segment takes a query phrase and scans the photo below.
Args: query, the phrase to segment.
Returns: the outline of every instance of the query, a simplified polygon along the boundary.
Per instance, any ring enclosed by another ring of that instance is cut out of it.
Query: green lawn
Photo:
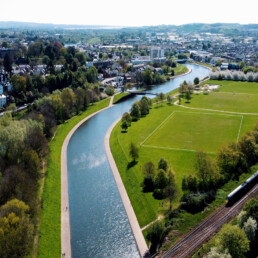
[[[173,68],[171,69],[173,69],[175,74],[173,75],[175,76],[183,74],[187,72],[188,70],[189,69],[185,66],[181,64],[177,63],[177,67]]]
[[[139,158],[138,163],[132,167],[126,167],[131,160],[129,154],[129,146],[132,141],[139,145],[156,129],[174,111],[184,111],[182,112],[176,112],[176,117],[171,117],[157,132],[157,136],[162,133],[164,138],[160,135],[160,139],[164,145],[168,143],[172,146],[177,139],[180,145],[180,138],[184,143],[184,137],[182,133],[187,129],[194,130],[200,141],[196,141],[192,140],[195,149],[200,149],[205,146],[209,150],[215,151],[223,142],[236,141],[242,116],[221,116],[221,113],[207,112],[210,115],[199,114],[201,111],[190,110],[191,114],[186,110],[177,106],[164,104],[154,105],[148,116],[141,118],[138,122],[133,122],[127,133],[122,133],[119,122],[112,132],[110,140],[111,149],[118,168],[128,194],[140,225],[142,227],[156,219],[158,215],[167,210],[169,205],[167,201],[163,201],[163,207],[159,206],[162,202],[153,198],[151,193],[146,194],[142,192],[141,185],[143,181],[141,170],[143,164],[148,161],[152,161],[156,166],[160,158],[164,157],[175,172],[177,184],[181,193],[181,183],[184,176],[195,173],[194,168],[194,163],[195,153],[187,151],[168,149],[140,147]],[[240,136],[247,130],[252,129],[258,116],[249,116],[245,115],[243,119]],[[206,142],[197,134],[201,132],[205,134]],[[172,203],[175,208],[179,203],[179,198]],[[155,140],[155,134],[147,140]],[[209,126],[204,127],[206,121]],[[168,139],[168,135],[173,138]],[[215,139],[215,135],[220,136]],[[187,137],[191,137],[189,133]],[[216,140],[220,141],[217,144]],[[209,154],[214,157],[214,154]]]
[[[202,94],[196,95],[192,95],[192,98],[190,103],[182,103],[185,105],[191,107],[218,110],[229,111],[247,113],[258,113],[258,95],[234,93],[229,93],[212,92],[208,95],[204,95]]]
[[[120,93],[115,95],[113,101],[114,104],[123,97],[129,94],[128,92],[123,92],[125,93]]]
[[[86,117],[95,112],[108,106],[110,98],[108,98],[92,105],[84,112],[81,114],[72,118],[63,124],[59,126],[55,137],[50,144],[50,155],[46,173],[45,183],[42,198],[41,222],[39,236],[38,256],[43,258],[48,257],[61,257],[61,176],[61,149],[65,138],[71,129],[79,122]]]
[[[210,80],[203,82],[202,85],[207,84],[221,85],[218,89],[217,91],[220,92],[226,92],[239,93],[258,94],[258,83],[254,82],[253,82],[229,81]]]
[[[163,124],[159,127],[157,127],[153,133],[144,143],[144,145],[155,147],[191,150],[202,150],[208,152],[215,152],[221,145],[227,141],[237,142],[239,131],[242,121],[242,116],[227,115],[221,114],[214,114],[191,112],[173,112]]]

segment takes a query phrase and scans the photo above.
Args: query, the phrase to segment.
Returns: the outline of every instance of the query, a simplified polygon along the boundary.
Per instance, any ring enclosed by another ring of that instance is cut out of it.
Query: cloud
[[[91,169],[99,166],[105,162],[106,160],[106,156],[104,155],[98,156],[94,156],[94,155],[90,153],[88,156],[84,153],[83,152],[79,158],[77,158],[73,159],[72,162],[73,165],[76,166],[78,165],[80,169],[84,169],[88,167],[89,168]]]

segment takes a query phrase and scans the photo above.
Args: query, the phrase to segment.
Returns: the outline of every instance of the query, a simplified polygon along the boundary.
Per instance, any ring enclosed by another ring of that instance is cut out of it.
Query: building
[[[153,59],[157,59],[164,58],[164,49],[159,47],[152,47],[151,50],[151,57],[152,61]]]
[[[4,88],[2,84],[0,84],[0,95],[3,94]]]
[[[0,108],[4,108],[3,107],[6,103],[6,96],[2,94],[0,94]]]

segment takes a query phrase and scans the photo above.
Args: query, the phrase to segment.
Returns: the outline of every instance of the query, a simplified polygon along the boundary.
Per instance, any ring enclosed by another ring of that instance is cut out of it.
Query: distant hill
[[[79,25],[65,24],[61,24],[41,23],[26,22],[8,21],[0,21],[0,29],[106,29],[121,28],[118,26],[96,25]]]
[[[58,29],[75,30],[92,30],[118,29],[143,31],[160,32],[166,32],[169,30],[188,33],[191,32],[205,32],[227,34],[246,34],[246,32],[253,32],[258,35],[258,24],[245,24],[245,25],[234,23],[216,23],[212,24],[198,23],[186,24],[177,26],[175,25],[160,25],[154,26],[132,27],[127,27],[104,25],[84,25],[62,24],[40,23],[25,22],[9,21],[6,22],[0,21],[0,29],[20,29],[43,30],[54,30]]]

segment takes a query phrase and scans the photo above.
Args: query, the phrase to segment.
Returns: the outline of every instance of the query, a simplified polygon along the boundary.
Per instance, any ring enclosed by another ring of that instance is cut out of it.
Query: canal
[[[96,115],[90,119],[75,132],[70,141],[67,150],[68,188],[69,196],[71,239],[72,258],[97,257],[140,257],[136,243],[121,199],[108,161],[106,155],[104,145],[104,137],[109,127],[125,112],[129,111],[132,104],[136,99],[140,99],[143,96],[137,96],[120,103]],[[209,70],[203,67],[191,64],[185,65],[193,71],[191,73],[174,79],[166,83],[153,87],[152,92],[157,93],[161,92],[166,93],[176,89],[184,80],[192,82],[195,77],[204,78],[209,74]]]

